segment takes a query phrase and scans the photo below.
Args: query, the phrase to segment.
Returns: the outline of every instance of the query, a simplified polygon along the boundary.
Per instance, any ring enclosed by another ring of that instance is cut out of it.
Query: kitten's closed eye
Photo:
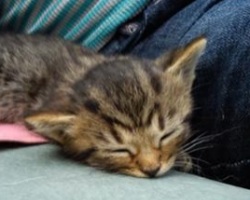
[[[117,149],[107,150],[111,153],[120,154],[124,154],[133,155],[132,151],[126,148],[119,148],[121,149]]]
[[[169,138],[169,137],[173,135],[176,131],[176,129],[173,130],[169,132],[168,132],[161,137],[160,140],[160,146],[164,141],[165,140]]]

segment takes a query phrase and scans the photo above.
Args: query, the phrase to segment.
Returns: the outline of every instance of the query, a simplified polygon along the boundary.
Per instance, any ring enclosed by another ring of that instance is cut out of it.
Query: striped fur
[[[45,33],[59,36],[65,39],[77,42],[84,46],[96,51],[102,48],[106,44],[116,31],[119,26],[133,17],[145,8],[150,1],[150,0],[90,0],[53,0],[55,1],[47,0],[0,0],[0,7],[1,14],[0,19],[0,30],[13,30],[17,32],[29,34]]]
[[[198,60],[205,46],[206,40],[202,38],[198,38],[186,46],[168,53],[155,60],[146,60],[124,56],[106,57],[87,51],[76,45],[54,38],[36,37],[17,35],[4,35],[0,39],[0,122],[22,122],[35,131],[61,144],[64,150],[74,158],[95,167],[115,172],[119,172],[140,177],[151,177],[163,175],[173,166],[176,159],[180,155],[185,155],[185,160],[188,156],[184,152],[180,152],[181,146],[189,134],[189,124],[186,117],[190,116],[192,108],[191,89],[194,78],[194,70]]]

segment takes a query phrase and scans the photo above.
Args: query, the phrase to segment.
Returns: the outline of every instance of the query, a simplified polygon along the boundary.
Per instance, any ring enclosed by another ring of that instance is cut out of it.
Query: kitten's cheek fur
[[[166,174],[168,171],[174,167],[174,165],[176,158],[177,157],[173,156],[166,162],[161,164],[161,168],[160,169],[156,175],[156,177],[162,176]]]
[[[184,153],[182,160],[183,160],[185,164],[179,169],[182,170],[184,172],[188,172],[192,169],[193,165],[192,159],[191,156],[190,156],[186,153]]]
[[[182,151],[177,155],[176,162],[180,161],[179,162],[183,163],[183,165],[178,167],[177,168],[181,171],[185,172],[189,172],[192,169],[193,165],[192,159],[190,155],[187,153],[183,151]]]

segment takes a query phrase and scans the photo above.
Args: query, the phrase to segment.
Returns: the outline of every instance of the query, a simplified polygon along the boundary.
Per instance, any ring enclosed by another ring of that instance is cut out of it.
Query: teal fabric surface
[[[141,200],[225,200],[250,200],[250,190],[243,189],[183,173],[172,171],[165,177],[154,179],[148,179],[136,178],[115,174],[110,174],[93,169],[68,160],[60,155],[56,146],[50,145],[43,145],[39,146],[11,149],[0,149],[0,199],[5,200],[60,200],[64,199],[73,200],[77,200],[81,199],[86,200]]]
[[[125,22],[137,14],[148,4],[150,0],[80,0],[53,0],[55,1],[47,0],[0,0],[0,13],[3,13],[0,17],[0,29],[4,29],[7,28],[19,32],[31,34],[38,33],[45,33],[57,35],[63,38],[77,42],[88,48],[95,50],[100,49],[110,38],[115,32],[118,26]]]

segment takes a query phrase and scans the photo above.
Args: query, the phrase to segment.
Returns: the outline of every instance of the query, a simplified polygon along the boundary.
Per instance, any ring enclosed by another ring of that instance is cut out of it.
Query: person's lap
[[[193,91],[195,103],[195,109],[193,117],[193,130],[199,134],[211,135],[209,142],[196,146],[199,148],[210,146],[210,148],[198,151],[193,155],[210,163],[197,162],[202,167],[201,174],[211,178],[250,188],[250,153],[249,149],[250,145],[250,123],[250,79],[248,78],[250,74],[250,56],[248,56],[248,50],[250,46],[250,41],[248,38],[250,31],[248,22],[250,21],[250,1],[232,0],[196,0],[186,6],[185,0],[176,0],[174,5],[173,1],[166,0],[164,1],[154,1],[155,5],[151,4],[144,13],[138,19],[144,27],[133,34],[134,38],[130,39],[128,35],[122,36],[117,35],[104,47],[103,52],[111,53],[126,52],[137,56],[151,58],[156,57],[167,50],[183,44],[200,35],[205,35],[208,39],[208,46],[197,68],[197,77]],[[165,23],[156,23],[160,19],[165,21]],[[127,38],[128,42],[118,43]],[[162,15],[163,11],[167,13],[162,16],[157,17],[157,15]]]

